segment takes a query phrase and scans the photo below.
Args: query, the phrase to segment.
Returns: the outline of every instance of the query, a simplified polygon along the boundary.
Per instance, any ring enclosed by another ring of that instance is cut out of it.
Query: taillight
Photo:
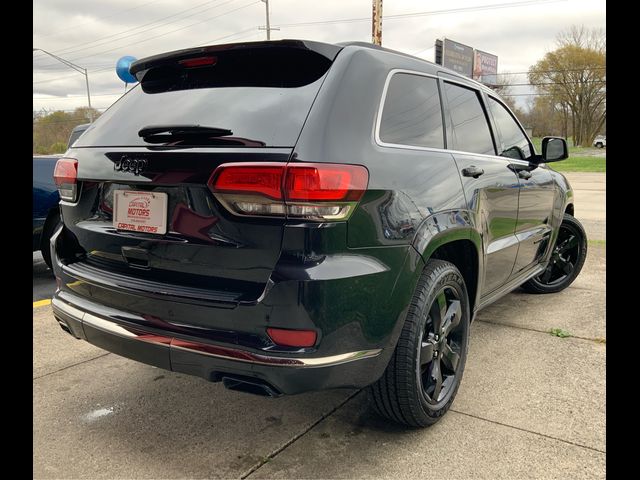
[[[68,158],[62,158],[57,161],[54,171],[54,181],[58,188],[59,194],[62,200],[73,202],[75,202],[77,194],[77,160]]]
[[[368,182],[368,170],[361,165],[300,163],[287,164],[279,163],[230,163],[221,165],[215,170],[208,183],[212,191],[225,207],[234,214],[249,216],[270,216],[316,220],[343,220],[349,217],[366,189]]]

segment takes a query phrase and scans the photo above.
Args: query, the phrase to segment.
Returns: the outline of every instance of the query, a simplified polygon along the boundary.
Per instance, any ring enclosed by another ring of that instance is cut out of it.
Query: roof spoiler
[[[223,55],[227,56],[261,54],[277,50],[281,52],[297,52],[306,51],[313,56],[324,57],[325,61],[332,63],[338,53],[343,47],[336,45],[312,41],[300,40],[279,40],[277,41],[268,41],[237,43],[199,47],[180,50],[147,57],[133,62],[130,67],[130,73],[136,77],[138,81],[142,81],[147,71],[153,68],[178,65],[180,61],[202,57]]]

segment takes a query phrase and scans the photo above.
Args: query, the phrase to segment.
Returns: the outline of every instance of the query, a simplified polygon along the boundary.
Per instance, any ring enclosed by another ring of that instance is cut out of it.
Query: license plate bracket
[[[167,215],[168,195],[163,192],[135,191],[126,190],[114,190],[113,226],[118,230],[157,234],[161,235],[166,233],[167,229]]]

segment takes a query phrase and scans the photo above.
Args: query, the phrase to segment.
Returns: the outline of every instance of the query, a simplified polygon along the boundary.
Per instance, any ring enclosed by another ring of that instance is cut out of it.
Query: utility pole
[[[269,2],[269,1],[270,0],[261,0],[264,4],[265,2],[266,14],[266,27],[258,27],[260,31],[261,30],[266,30],[267,38],[267,40],[271,40],[271,33],[270,35],[271,30],[280,30],[280,28],[278,27],[271,27],[270,24]]]
[[[372,0],[372,44],[381,46],[382,42],[382,0]]]

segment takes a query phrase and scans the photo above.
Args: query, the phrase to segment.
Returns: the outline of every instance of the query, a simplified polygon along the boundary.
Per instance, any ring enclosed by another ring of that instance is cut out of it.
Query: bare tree
[[[557,36],[557,49],[548,53],[529,70],[529,80],[540,94],[548,96],[558,112],[563,116],[564,132],[568,132],[570,119],[574,145],[588,146],[603,126],[606,119],[606,52],[604,31],[600,29],[590,30],[582,26],[574,26]]]

